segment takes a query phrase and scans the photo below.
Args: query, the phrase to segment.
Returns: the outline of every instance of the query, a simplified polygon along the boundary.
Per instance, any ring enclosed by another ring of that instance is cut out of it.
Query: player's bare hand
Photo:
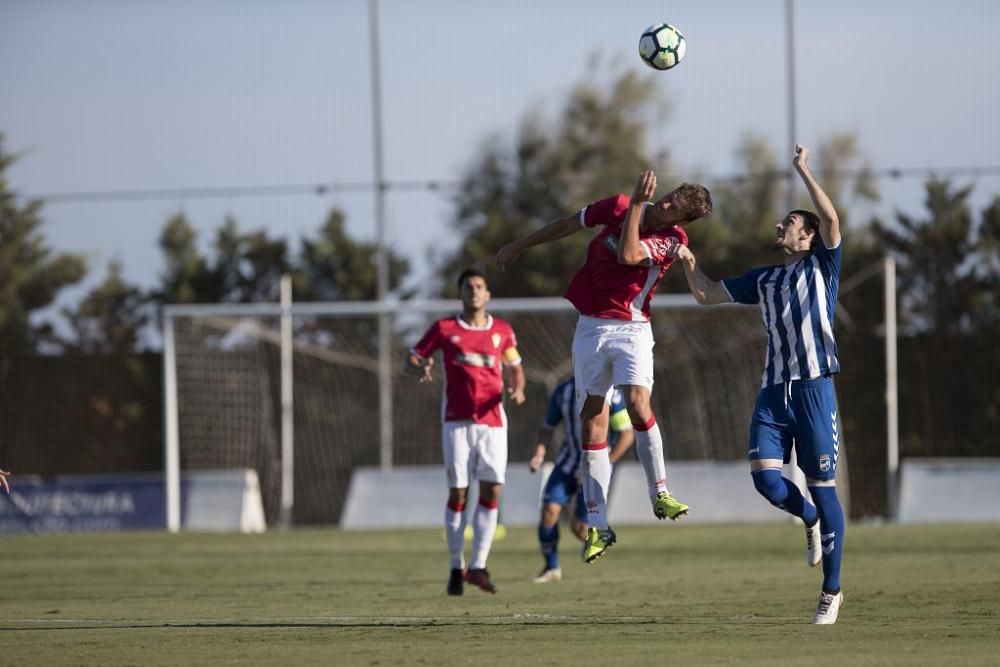
[[[7,478],[11,473],[7,471],[0,470],[0,486],[1,484],[8,495],[10,492],[9,484]]]
[[[506,270],[507,265],[514,262],[520,255],[522,251],[517,245],[516,243],[511,243],[502,247],[497,253],[495,260],[497,266],[501,271]]]
[[[651,201],[656,188],[657,182],[655,173],[651,170],[646,170],[641,173],[632,198],[632,202],[638,202]]]
[[[508,387],[507,391],[510,398],[517,405],[522,405],[526,400],[523,388]]]
[[[685,245],[678,243],[671,250],[671,254],[675,259],[680,261],[689,268],[693,269],[695,264],[695,256],[691,250]]]
[[[529,468],[531,473],[536,473],[541,467],[544,461],[545,451],[540,445],[536,450],[536,452],[529,461]]]
[[[434,358],[427,358],[425,362],[422,367],[422,371],[419,380],[420,383],[424,383],[431,382],[433,378],[432,373],[432,368],[434,364]]]
[[[805,167],[811,151],[805,146],[801,144],[795,144],[795,156],[793,160],[793,166],[798,169],[806,168]]]

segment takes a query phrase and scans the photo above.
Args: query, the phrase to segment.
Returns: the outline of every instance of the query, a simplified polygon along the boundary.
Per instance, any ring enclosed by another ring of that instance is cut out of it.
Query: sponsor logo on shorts
[[[831,468],[831,459],[828,454],[824,454],[819,457],[818,461],[819,465],[819,470],[822,472],[828,472]]]

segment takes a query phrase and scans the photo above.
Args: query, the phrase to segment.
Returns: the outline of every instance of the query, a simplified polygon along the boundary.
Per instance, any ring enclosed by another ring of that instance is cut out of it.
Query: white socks
[[[601,529],[608,529],[607,510],[607,502],[612,470],[607,443],[584,444],[583,490],[587,511],[587,522],[589,526]]]
[[[481,499],[475,509],[473,520],[473,530],[472,557],[470,563],[470,569],[480,569],[485,568],[498,523],[498,501],[489,501]]]
[[[464,544],[465,518],[464,505],[453,505],[449,502],[446,506],[444,522],[450,560],[450,568],[455,569],[464,569]]]
[[[635,432],[635,446],[646,477],[648,494],[654,500],[658,493],[667,491],[665,466],[661,434],[656,422],[655,416],[651,416],[647,422],[643,423],[632,422]]]

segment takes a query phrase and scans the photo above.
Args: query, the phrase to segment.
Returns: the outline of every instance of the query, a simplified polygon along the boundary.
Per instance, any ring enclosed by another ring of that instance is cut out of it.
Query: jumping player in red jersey
[[[621,389],[635,430],[636,449],[642,463],[655,516],[674,520],[687,513],[689,507],[673,498],[667,489],[662,440],[649,400],[653,383],[653,339],[650,324],[649,304],[663,275],[673,262],[673,247],[688,244],[684,225],[710,214],[713,205],[708,190],[701,185],[683,184],[652,203],[657,178],[652,171],[642,172],[632,197],[618,195],[592,203],[573,215],[552,223],[499,249],[495,263],[503,270],[526,249],[566,237],[584,227],[604,227],[590,243],[584,264],[574,277],[565,295],[581,313],[573,341],[573,364],[577,390],[583,400],[581,411],[584,451],[584,491],[590,527],[583,557],[589,564],[601,556],[617,539],[607,522],[606,508],[611,469],[607,444],[609,402],[615,386]]]
[[[489,315],[485,309],[491,297],[484,274],[474,269],[465,269],[458,280],[463,308],[462,314],[436,321],[409,353],[408,368],[420,377],[420,383],[431,381],[434,351],[441,349],[445,368],[444,404],[442,408],[444,461],[450,490],[445,515],[445,525],[451,568],[447,590],[448,595],[462,595],[464,581],[493,594],[497,591],[485,566],[497,526],[498,508],[507,465],[507,420],[503,405],[504,381],[502,369],[508,369],[510,384],[506,392],[516,405],[524,404],[525,377],[513,330],[507,322]],[[479,501],[474,513],[472,555],[468,571],[464,566],[465,507],[471,472],[479,481]]]

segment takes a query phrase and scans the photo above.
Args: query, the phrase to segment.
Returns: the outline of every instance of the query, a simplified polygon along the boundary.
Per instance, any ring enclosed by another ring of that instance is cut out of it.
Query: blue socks
[[[817,508],[806,500],[796,485],[781,475],[781,471],[776,469],[765,469],[751,473],[756,490],[773,505],[801,519],[808,525],[812,525],[817,519]],[[813,491],[815,498],[815,489]]]
[[[823,553],[823,559],[822,563],[824,576],[823,589],[828,592],[840,591],[840,570],[844,540],[845,522],[842,508],[834,486],[818,486],[809,488],[816,505],[820,519],[821,541]]]
[[[559,569],[558,545],[559,537],[559,524],[557,523],[549,528],[539,524],[538,529],[538,537],[542,553],[545,559],[545,569]]]

